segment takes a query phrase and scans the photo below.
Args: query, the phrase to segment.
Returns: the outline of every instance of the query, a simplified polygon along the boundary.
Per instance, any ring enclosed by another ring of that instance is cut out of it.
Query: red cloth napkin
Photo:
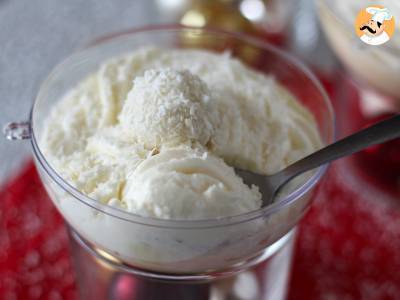
[[[367,185],[352,173],[352,161],[348,160],[334,164],[326,177],[310,210],[301,222],[295,255],[289,299],[362,299],[369,300],[400,299],[400,208],[394,205],[374,188]]]
[[[77,299],[75,291],[75,277],[72,270],[68,248],[68,239],[65,226],[61,217],[49,199],[41,183],[33,163],[29,162],[19,175],[7,184],[0,193],[0,299],[10,300],[19,299],[47,299],[51,300],[66,299]]]

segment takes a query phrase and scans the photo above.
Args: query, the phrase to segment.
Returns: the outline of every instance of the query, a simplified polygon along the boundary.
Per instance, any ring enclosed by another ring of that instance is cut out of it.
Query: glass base
[[[71,228],[69,232],[71,244],[71,248],[78,284],[81,299],[94,299],[99,300],[106,299],[137,300],[141,299],[152,300],[181,300],[185,299],[198,300],[282,300],[286,298],[288,280],[295,237],[295,228],[279,240],[265,249],[263,253],[243,264],[241,268],[234,271],[212,273],[207,275],[201,274],[185,275],[163,274],[139,269],[121,264],[105,253],[89,244]]]

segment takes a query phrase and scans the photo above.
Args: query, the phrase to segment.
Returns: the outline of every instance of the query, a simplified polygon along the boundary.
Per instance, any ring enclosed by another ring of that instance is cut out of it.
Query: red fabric
[[[375,190],[355,178],[351,171],[351,160],[334,164],[326,177],[310,210],[301,223],[294,262],[289,300],[302,299],[362,299],[369,300],[400,299],[400,207],[394,205],[382,196]]]
[[[0,299],[10,300],[19,299],[46,299],[50,300],[67,299],[76,299],[75,291],[74,274],[72,270],[68,251],[66,230],[61,217],[50,201],[38,177],[34,166],[31,161],[15,179],[8,183],[0,193]]]

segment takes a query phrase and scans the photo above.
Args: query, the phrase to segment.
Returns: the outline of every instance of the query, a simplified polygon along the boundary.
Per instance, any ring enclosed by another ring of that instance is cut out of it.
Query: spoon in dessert
[[[360,151],[370,146],[392,140],[400,137],[400,114],[388,119],[387,119],[331,144],[299,160],[280,171],[272,175],[262,175],[247,171],[235,168],[236,173],[241,176],[245,183],[249,185],[254,184],[258,186],[262,196],[262,207],[266,206],[272,203],[278,191],[288,182],[295,177],[303,173],[340,158]]]

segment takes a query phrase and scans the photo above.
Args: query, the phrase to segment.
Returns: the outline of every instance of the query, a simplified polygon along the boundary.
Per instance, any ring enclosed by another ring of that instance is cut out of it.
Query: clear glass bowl
[[[86,48],[79,51],[57,66],[41,87],[31,112],[30,121],[31,140],[36,164],[44,184],[52,200],[73,230],[101,256],[116,264],[131,266],[152,272],[158,272],[204,276],[217,272],[229,272],[240,269],[258,261],[268,247],[284,237],[297,223],[308,206],[313,189],[326,170],[326,166],[320,167],[306,183],[277,203],[261,209],[241,215],[216,219],[195,221],[165,220],[142,217],[101,203],[82,194],[62,178],[52,167],[43,155],[39,144],[44,120],[54,105],[74,86],[85,77],[96,70],[102,62],[112,57],[124,54],[146,45],[168,48],[197,48],[220,52],[227,50],[250,66],[274,77],[291,91],[313,114],[317,122],[321,137],[324,143],[333,142],[334,130],[333,113],[328,97],[319,83],[306,67],[285,53],[262,41],[242,35],[204,29],[168,27],[158,27],[120,33],[98,40]]]

